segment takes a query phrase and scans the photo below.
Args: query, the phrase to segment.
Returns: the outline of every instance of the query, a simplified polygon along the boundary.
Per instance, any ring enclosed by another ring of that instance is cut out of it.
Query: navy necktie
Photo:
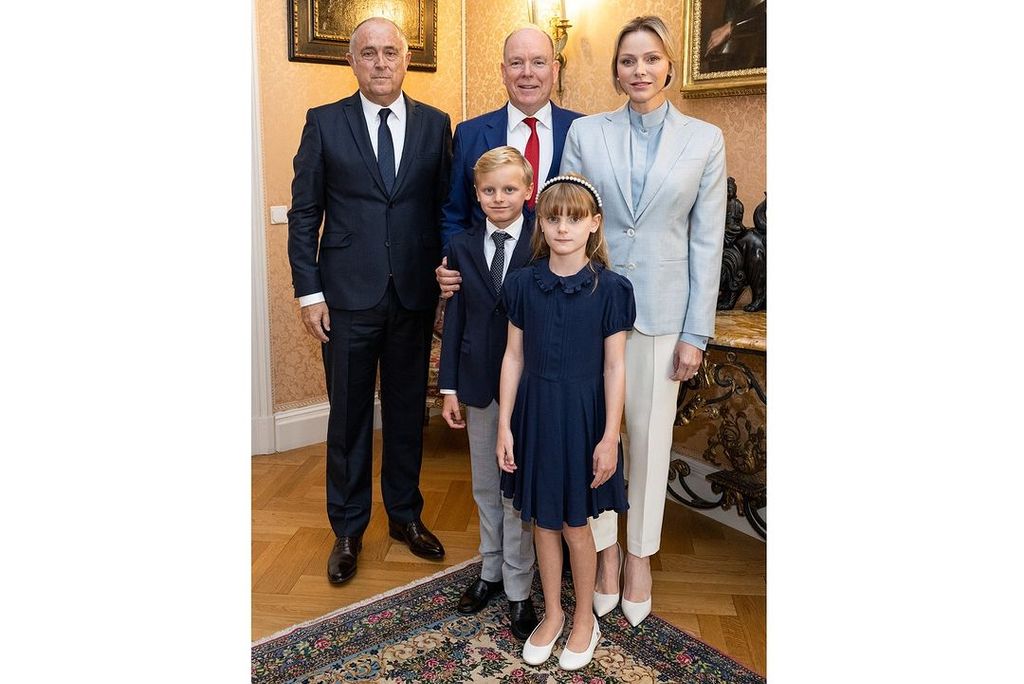
[[[392,191],[395,179],[395,158],[393,140],[391,132],[387,122],[388,117],[391,113],[390,108],[382,108],[379,113],[380,121],[378,128],[378,134],[377,155],[378,165],[386,190],[389,195]]]
[[[492,283],[496,292],[500,291],[505,263],[505,253],[504,242],[512,237],[503,231],[496,231],[490,235],[495,244],[496,250],[491,263],[490,272]]]

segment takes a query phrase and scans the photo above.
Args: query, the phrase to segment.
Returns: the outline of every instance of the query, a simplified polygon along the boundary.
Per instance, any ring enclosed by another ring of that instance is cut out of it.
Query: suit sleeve
[[[462,290],[455,292],[450,301],[446,304],[444,317],[438,380],[438,389],[445,389],[458,390],[459,364],[465,321],[465,306]],[[452,248],[448,263],[450,268],[458,270],[458,263],[456,251]]]
[[[471,170],[466,158],[468,141],[465,127],[461,123],[455,129],[453,155],[450,178],[449,191],[442,210],[441,234],[443,255],[448,256],[451,238],[468,227],[471,221],[473,190]]]
[[[323,149],[319,121],[313,109],[307,112],[306,121],[301,136],[298,150],[293,160],[294,176],[292,187],[292,206],[288,213],[288,251],[295,297],[321,292],[322,286],[317,261],[317,251],[320,226],[324,217],[325,198]]]
[[[716,129],[715,135],[701,179],[696,199],[690,214],[689,253],[689,294],[685,313],[682,333],[711,337],[714,333],[715,318],[724,243],[725,216],[727,196],[726,186],[727,182],[724,143],[721,131]]]
[[[571,172],[584,175],[582,156],[578,136],[579,128],[574,121],[569,128],[563,150],[559,173],[563,174]]]
[[[443,211],[444,204],[449,194],[451,168],[452,170],[452,134],[451,121],[449,115],[445,114],[442,128],[441,153],[441,159],[438,171],[437,195],[436,200],[437,214],[434,224],[438,226],[443,240],[444,234],[443,222],[444,218]]]

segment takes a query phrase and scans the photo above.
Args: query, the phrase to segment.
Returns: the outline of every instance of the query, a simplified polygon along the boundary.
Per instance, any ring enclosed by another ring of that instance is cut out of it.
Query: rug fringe
[[[449,573],[457,571],[473,563],[481,561],[482,557],[478,554],[472,558],[456,565],[446,567],[433,574],[360,601],[337,609],[331,612],[301,623],[295,624],[271,635],[252,642],[253,647],[261,645],[267,642],[289,634],[296,630],[343,614],[362,607],[368,604],[391,596],[395,594],[415,587]]]

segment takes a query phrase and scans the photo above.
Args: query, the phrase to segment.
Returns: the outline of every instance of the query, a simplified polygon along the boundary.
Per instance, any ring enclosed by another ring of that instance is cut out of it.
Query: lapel
[[[370,175],[373,179],[382,194],[387,195],[370,140],[367,125],[363,113],[361,101],[357,92],[348,98],[342,100],[345,116],[357,149],[365,164]]]
[[[482,221],[475,224],[471,231],[471,243],[472,247],[471,252],[471,259],[485,285],[488,292],[495,298],[496,296],[491,283],[490,273],[486,261],[484,247],[484,242],[486,239],[486,230],[485,223]]]
[[[553,149],[551,168],[548,170],[547,178],[551,178],[558,175],[560,170],[561,157],[571,120],[567,112],[568,111],[556,106],[552,101],[551,105],[552,113],[552,127]]]
[[[524,210],[524,220],[519,239],[516,241],[516,245],[510,258],[509,267],[509,272],[524,265],[530,260],[531,250],[530,246],[533,230],[534,220],[534,216],[527,216]]]
[[[605,115],[605,119],[602,123],[602,130],[609,159],[609,166],[613,171],[619,189],[625,204],[626,211],[632,215],[633,204],[632,200],[630,176],[630,137],[628,113],[626,109],[628,102],[623,107]]]
[[[487,118],[483,132],[483,138],[485,145],[485,149],[481,150],[480,154],[496,147],[507,145],[507,130],[508,116],[507,105],[490,113]]]
[[[681,114],[669,103],[655,159],[645,183],[643,192],[634,218],[639,219],[661,187],[678,159],[693,135],[693,130],[688,128],[689,119]]]
[[[407,120],[406,124],[404,145],[402,155],[402,159],[396,177],[391,196],[397,195],[404,181],[408,175],[408,169],[413,165],[413,161],[419,149],[423,128],[422,113],[419,104],[403,93],[405,99]]]

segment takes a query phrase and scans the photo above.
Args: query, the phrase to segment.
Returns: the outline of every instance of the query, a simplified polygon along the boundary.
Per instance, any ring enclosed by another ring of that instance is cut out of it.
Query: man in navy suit
[[[459,123],[455,130],[450,192],[443,208],[442,225],[443,246],[446,251],[453,235],[483,221],[484,214],[476,200],[473,185],[473,168],[478,158],[486,151],[504,145],[512,146],[524,155],[533,169],[534,195],[529,198],[524,213],[531,219],[536,192],[547,178],[558,174],[565,140],[570,124],[583,114],[555,106],[550,100],[551,91],[559,70],[550,36],[539,28],[532,25],[512,31],[505,40],[501,73],[509,100],[502,108]],[[438,277],[457,277],[453,270],[438,268]],[[443,297],[451,297],[451,292],[444,292]]]
[[[538,623],[530,596],[535,556],[531,530],[500,491],[500,475],[494,450],[497,441],[499,381],[508,328],[507,316],[501,296],[501,286],[506,274],[528,263],[531,253],[532,219],[524,219],[523,206],[533,193],[532,170],[525,158],[514,147],[502,146],[484,153],[474,165],[475,193],[487,218],[452,236],[448,252],[450,266],[465,273],[461,289],[446,306],[438,385],[444,397],[443,416],[453,429],[467,428],[459,407],[460,400],[467,405],[473,491],[480,522],[481,573],[465,590],[458,604],[459,613],[470,614],[480,611],[493,595],[504,589],[509,601],[510,630],[520,639],[527,639]]]
[[[411,56],[405,36],[392,21],[377,17],[362,21],[352,33],[348,58],[359,85],[358,92],[337,102],[309,109],[294,164],[288,245],[295,295],[299,300],[303,325],[321,343],[330,408],[327,439],[327,512],[337,539],[328,561],[328,579],[333,583],[345,582],[356,573],[356,560],[370,516],[374,388],[379,363],[383,442],[381,486],[391,537],[407,543],[413,553],[432,560],[444,557],[444,547],[420,520],[423,502],[418,483],[422,457],[422,425],[433,318],[438,292],[433,269],[440,258],[440,212],[447,193],[451,156],[451,128],[448,114],[404,96],[401,88]]]

